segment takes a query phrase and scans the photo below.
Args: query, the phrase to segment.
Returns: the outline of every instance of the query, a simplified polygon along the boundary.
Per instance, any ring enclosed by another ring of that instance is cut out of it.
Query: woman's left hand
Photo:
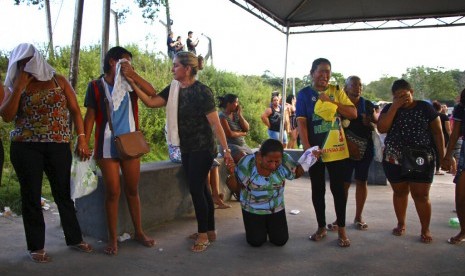
[[[78,138],[76,147],[75,152],[80,158],[83,161],[85,161],[89,159],[91,155],[88,145],[85,139],[85,136],[79,136]]]
[[[234,173],[235,165],[235,164],[230,152],[226,152],[224,155],[224,158],[225,164],[229,173],[232,174]]]

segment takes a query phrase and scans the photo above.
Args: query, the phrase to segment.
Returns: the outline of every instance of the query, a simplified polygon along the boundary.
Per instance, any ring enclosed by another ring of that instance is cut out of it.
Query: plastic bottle
[[[449,221],[449,226],[453,228],[460,228],[460,223],[457,217],[452,217],[454,218],[450,218]]]

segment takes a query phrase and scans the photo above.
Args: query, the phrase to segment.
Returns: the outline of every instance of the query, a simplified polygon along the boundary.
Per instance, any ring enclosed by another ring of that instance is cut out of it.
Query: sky
[[[457,69],[465,71],[465,27],[448,27],[407,30],[394,30],[324,33],[291,35],[289,39],[288,76],[301,78],[308,74],[313,60],[320,57],[328,58],[331,62],[333,72],[341,73],[345,76],[358,75],[365,84],[385,76],[400,77],[409,68],[424,66],[446,70]],[[277,77],[282,77],[284,73],[285,55],[285,35],[240,8],[228,0],[170,0],[173,36],[181,35],[184,42],[188,31],[194,31],[194,37],[201,39],[196,52],[206,55],[208,42],[202,33],[212,38],[213,59],[214,66],[221,70],[247,75],[261,75],[267,70]],[[46,45],[47,39],[45,12],[36,6],[13,6],[13,0],[0,0],[0,50],[11,51],[18,43],[27,42],[40,46]],[[163,7],[153,23],[144,23],[140,10],[131,0],[118,1],[130,7],[131,11],[124,23],[119,25],[120,46],[136,43],[143,49],[166,53],[166,29],[158,20],[166,21],[165,11]],[[74,16],[75,0],[51,0],[51,13],[55,47],[71,46]],[[84,6],[84,14],[81,47],[100,43],[102,19],[102,0],[86,0]],[[115,46],[115,32],[111,24],[110,39],[110,46]],[[113,8],[125,7],[117,3]]]

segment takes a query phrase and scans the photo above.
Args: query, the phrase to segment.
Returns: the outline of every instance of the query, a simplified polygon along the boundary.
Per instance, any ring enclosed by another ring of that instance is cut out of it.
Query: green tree
[[[406,80],[410,82],[415,92],[416,98],[422,100],[450,100],[454,98],[457,93],[457,84],[451,71],[441,71],[435,68],[420,66],[421,67],[408,68],[406,73],[402,75]]]
[[[375,101],[383,100],[384,101],[391,101],[392,99],[392,95],[391,91],[392,83],[399,78],[388,76],[383,76],[383,77],[376,81],[370,82],[364,89],[364,96],[369,99]]]

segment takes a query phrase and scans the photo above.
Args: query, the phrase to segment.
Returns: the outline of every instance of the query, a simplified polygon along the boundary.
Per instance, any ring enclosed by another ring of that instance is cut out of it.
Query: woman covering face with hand
[[[414,100],[413,96],[414,92],[407,80],[400,79],[395,81],[392,86],[393,103],[385,106],[382,111],[377,124],[379,133],[387,133],[383,158],[383,168],[393,190],[393,202],[397,220],[397,226],[392,230],[392,234],[398,236],[405,234],[406,228],[406,215],[409,192],[413,197],[421,225],[420,241],[424,243],[432,243],[432,236],[429,228],[431,216],[431,205],[429,194],[434,172],[434,146],[438,149],[439,158],[436,160],[441,160],[444,155],[444,139],[442,134],[441,123],[437,113],[430,104],[424,101]],[[411,156],[421,168],[421,173],[414,172],[409,173],[408,165]],[[412,156],[419,152],[422,156]]]

